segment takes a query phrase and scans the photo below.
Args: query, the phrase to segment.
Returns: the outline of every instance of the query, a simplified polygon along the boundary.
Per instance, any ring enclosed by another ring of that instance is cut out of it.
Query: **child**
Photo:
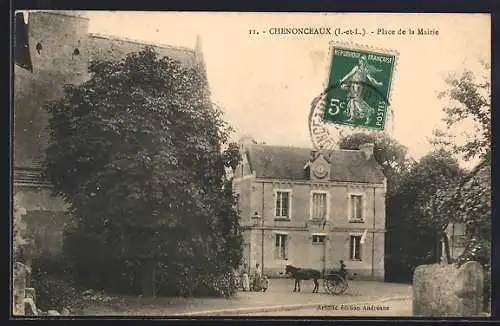
[[[246,292],[250,290],[250,282],[248,273],[247,268],[248,268],[246,264],[245,264],[243,269],[242,274],[241,280],[243,291]]]
[[[268,288],[269,286],[269,280],[267,276],[264,276],[262,282],[263,293],[264,291],[265,293]]]

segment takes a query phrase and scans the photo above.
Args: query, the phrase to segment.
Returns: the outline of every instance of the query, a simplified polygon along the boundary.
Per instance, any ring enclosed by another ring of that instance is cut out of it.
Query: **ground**
[[[320,287],[320,293],[312,294],[313,283],[305,281],[302,285],[302,293],[293,293],[293,281],[289,279],[273,279],[267,292],[239,292],[233,299],[215,298],[171,298],[115,297],[108,303],[102,303],[86,306],[83,311],[83,315],[139,315],[158,316],[181,315],[285,315],[293,316],[302,315],[321,315],[334,316],[338,315],[351,316],[354,312],[361,315],[380,316],[392,314],[411,315],[411,289],[412,285],[364,281],[351,281],[350,286],[346,293],[337,296],[328,294]],[[344,311],[335,311],[329,306],[352,305],[360,305],[362,310],[362,304],[390,306],[388,311],[353,311],[357,308],[344,306]],[[325,306],[322,310],[318,309],[319,305]]]

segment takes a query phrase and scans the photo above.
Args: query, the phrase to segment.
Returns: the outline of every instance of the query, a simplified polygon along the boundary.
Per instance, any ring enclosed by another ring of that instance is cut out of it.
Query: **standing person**
[[[262,287],[261,286],[261,280],[260,265],[261,264],[257,263],[253,274],[252,285],[254,291],[260,291]]]
[[[343,276],[345,280],[347,276],[347,274],[346,265],[345,265],[343,260],[340,260],[340,272],[342,276]]]
[[[248,265],[246,264],[244,264],[243,270],[241,276],[242,287],[244,292],[249,291],[250,289],[250,281],[248,271]]]

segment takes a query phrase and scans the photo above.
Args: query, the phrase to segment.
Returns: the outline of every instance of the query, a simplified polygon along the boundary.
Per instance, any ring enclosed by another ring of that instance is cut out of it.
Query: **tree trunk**
[[[435,235],[435,262],[437,263],[441,263],[441,257],[442,251],[441,237],[439,232],[436,232]]]
[[[142,274],[142,292],[143,296],[152,297],[156,296],[156,279],[155,275],[156,269],[156,262],[152,259],[147,259],[144,263]]]
[[[446,261],[449,265],[450,264],[452,263],[452,259],[449,244],[449,240],[447,235],[446,232],[443,232],[442,235],[442,240],[444,244],[444,246],[446,257]]]

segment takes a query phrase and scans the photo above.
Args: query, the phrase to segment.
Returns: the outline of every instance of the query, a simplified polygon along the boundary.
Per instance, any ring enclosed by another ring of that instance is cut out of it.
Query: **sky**
[[[328,68],[329,42],[352,42],[366,46],[392,50],[399,53],[393,78],[390,102],[394,113],[392,128],[386,129],[390,134],[408,148],[410,155],[417,159],[431,150],[427,140],[434,128],[444,128],[442,108],[446,99],[438,99],[437,94],[446,88],[444,80],[451,73],[458,73],[464,69],[478,71],[480,59],[490,63],[490,17],[486,14],[369,14],[347,13],[261,13],[141,12],[95,12],[87,12],[89,19],[89,32],[130,38],[150,42],[194,48],[197,34],[201,37],[203,53],[213,100],[224,108],[225,119],[236,131],[235,136],[250,135],[257,140],[270,144],[312,147],[308,126],[308,116],[312,99],[322,91]],[[369,32],[364,36],[300,35],[270,35],[269,30],[275,27],[325,27],[346,29],[353,28],[364,29]],[[421,28],[439,31],[437,35],[400,35],[376,34],[379,29],[396,30]],[[250,34],[249,30],[260,31],[259,35]]]

